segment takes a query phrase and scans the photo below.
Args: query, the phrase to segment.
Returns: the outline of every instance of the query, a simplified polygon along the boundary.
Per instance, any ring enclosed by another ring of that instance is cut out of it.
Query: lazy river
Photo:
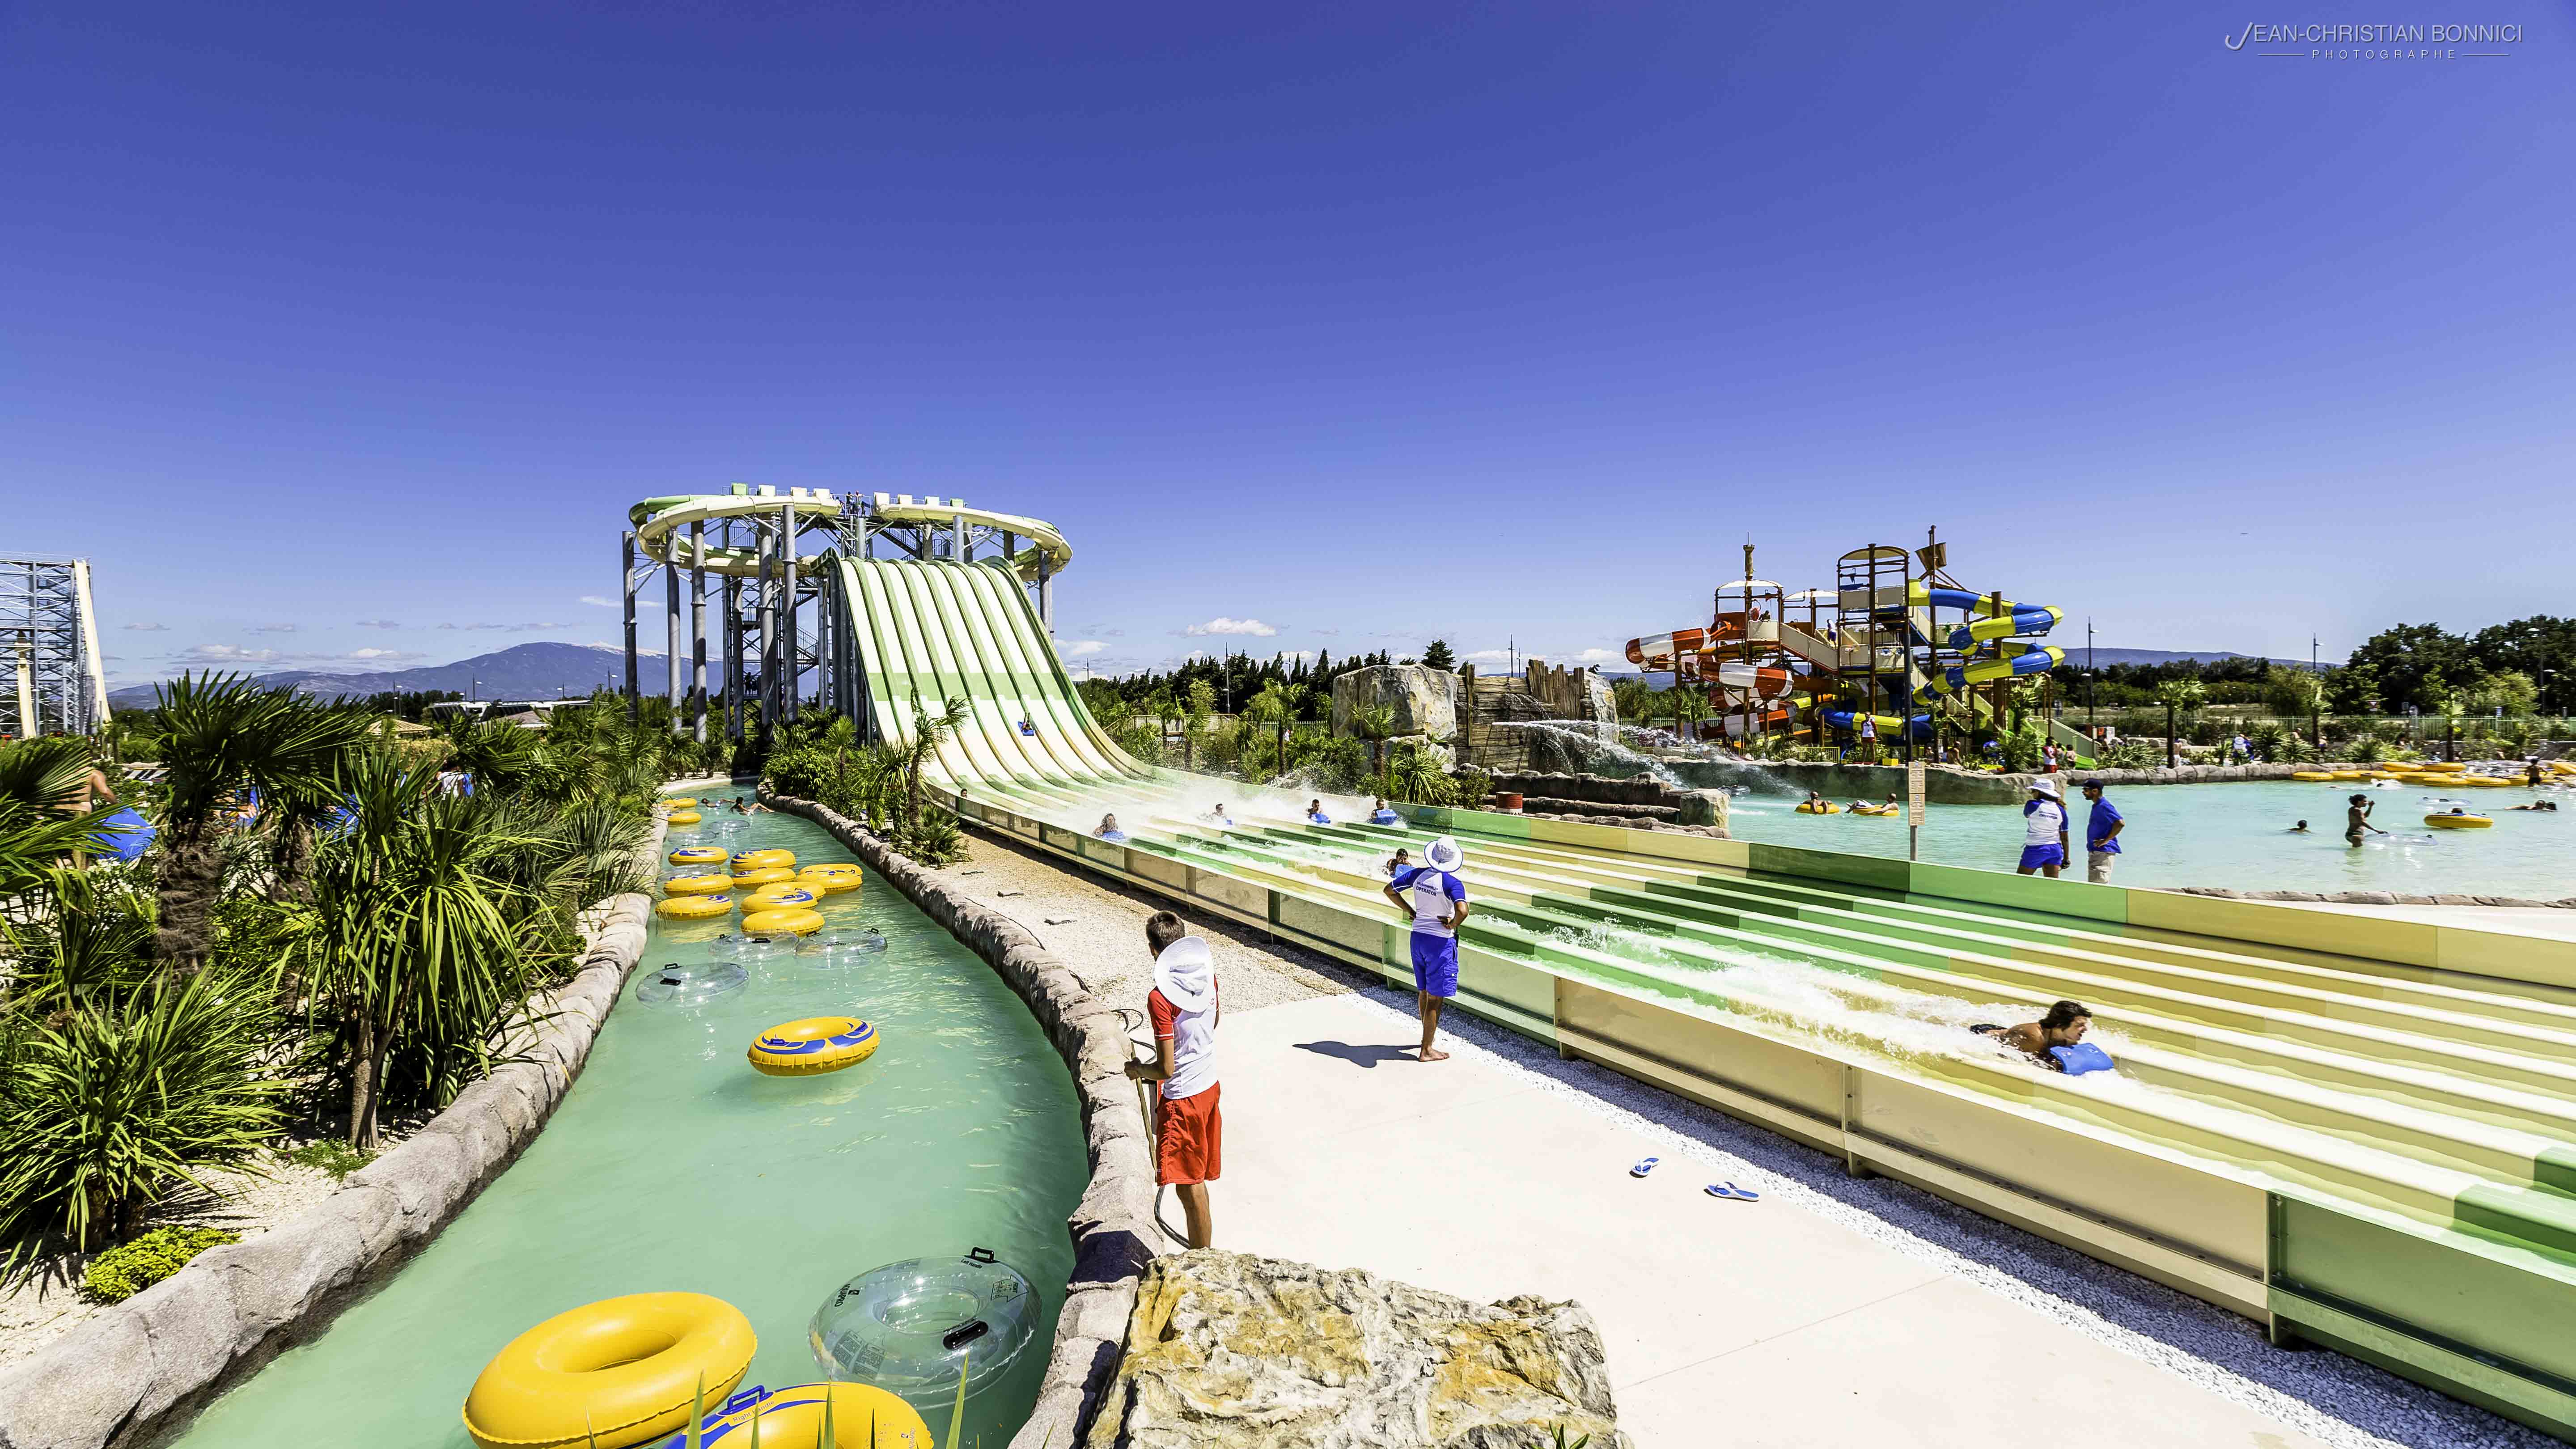
[[[705,1292],[741,1308],[759,1337],[746,1385],[782,1387],[822,1380],[805,1335],[818,1304],[853,1275],[898,1260],[990,1249],[1036,1284],[1042,1308],[1035,1338],[1003,1378],[968,1402],[962,1444],[1003,1445],[1034,1403],[1072,1255],[1064,1222],[1089,1179],[1075,1091],[1058,1055],[1024,1006],[985,963],[873,875],[862,890],[825,899],[828,930],[882,932],[888,949],[828,968],[791,952],[747,961],[748,987],[691,1010],[643,1003],[637,992],[665,962],[707,963],[710,942],[738,923],[655,921],[647,947],[574,1090],[520,1159],[393,1280],[207,1409],[178,1443],[193,1449],[336,1443],[472,1449],[458,1410],[484,1364],[521,1331],[562,1310],[617,1295],[660,1290]],[[827,1013],[862,1016],[883,1034],[883,1046],[856,1067],[810,1078],[763,1077],[745,1063],[745,1047],[769,1025]],[[821,829],[791,816],[752,815],[719,842],[712,810],[702,826],[673,828],[666,846],[788,847],[803,864],[851,857]],[[925,1414],[944,1441],[949,1416]]]

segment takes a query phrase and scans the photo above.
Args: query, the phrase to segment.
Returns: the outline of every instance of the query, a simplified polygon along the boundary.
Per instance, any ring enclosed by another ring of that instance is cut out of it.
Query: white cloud
[[[1338,637],[1342,631],[1338,629],[1316,629],[1309,631],[1319,636],[1332,637]]]
[[[1573,656],[1569,662],[1579,665],[1607,665],[1627,662],[1624,653],[1600,647],[1586,649]]]
[[[271,623],[254,626],[249,632],[268,634],[290,634],[298,631],[298,625],[291,623]]]
[[[619,607],[617,601],[597,595],[584,595],[579,598],[578,602],[588,605],[605,608],[614,608]]]
[[[272,663],[279,658],[278,652],[270,649],[244,649],[222,644],[200,644],[178,652],[169,657],[177,661],[199,663]]]
[[[1101,640],[1081,640],[1059,645],[1059,653],[1066,658],[1080,658],[1098,654],[1108,646]]]
[[[1490,663],[1510,663],[1514,657],[1510,651],[1502,649],[1488,649],[1469,652],[1459,656],[1462,661],[1481,664]]]
[[[510,626],[498,623],[481,623],[461,624],[446,622],[436,626],[442,630],[486,631],[495,630],[507,630]]]
[[[555,621],[526,623],[510,626],[512,632],[519,632],[560,629],[572,627],[569,623]]]
[[[1190,625],[1180,632],[1187,636],[1232,635],[1240,636],[1269,637],[1279,632],[1276,627],[1253,618],[1237,619],[1224,616],[1219,616],[1202,624]]]
[[[422,653],[368,647],[355,650],[338,657],[353,661],[398,662],[416,660],[425,657]]]
[[[166,631],[169,626],[156,622],[134,622],[123,625],[126,630],[150,632]]]
[[[379,629],[393,629],[401,627],[397,621],[377,619],[355,621],[356,627]]]

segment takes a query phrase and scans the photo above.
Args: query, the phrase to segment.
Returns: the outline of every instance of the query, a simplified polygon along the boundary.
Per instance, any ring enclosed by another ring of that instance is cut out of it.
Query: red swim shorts
[[[1167,1187],[1213,1181],[1220,1176],[1222,1127],[1219,1100],[1222,1084],[1215,1084],[1191,1096],[1158,1102],[1157,1165],[1158,1183]]]

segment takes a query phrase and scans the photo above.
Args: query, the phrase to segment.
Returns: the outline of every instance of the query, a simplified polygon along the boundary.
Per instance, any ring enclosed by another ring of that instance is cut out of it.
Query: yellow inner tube
[[[685,895],[666,898],[656,906],[656,913],[666,918],[685,919],[713,918],[730,914],[734,907],[732,897],[724,894],[707,895]]]
[[[732,877],[721,873],[710,872],[676,877],[662,883],[665,894],[671,896],[706,895],[723,893],[733,888],[735,883]]]
[[[2336,772],[2318,771],[2294,771],[2289,778],[2300,781],[2333,781],[2346,777]]]
[[[2477,829],[2490,828],[2493,822],[2489,817],[2465,814],[2433,814],[2424,817],[2424,823],[2430,827],[2446,829]]]
[[[786,907],[749,913],[741,923],[747,933],[759,935],[786,934],[805,935],[820,929],[825,923],[820,913],[807,907]]]
[[[657,1291],[614,1298],[565,1311],[537,1324],[506,1345],[479,1374],[463,1406],[462,1417],[468,1432],[482,1449],[625,1449],[683,1431],[702,1385],[704,1403],[720,1404],[744,1375],[756,1350],[756,1337],[747,1318],[734,1306],[705,1294]]]
[[[935,1438],[917,1412],[891,1392],[872,1386],[846,1382],[804,1385],[773,1391],[757,1403],[707,1422],[705,1437],[729,1446],[750,1444],[753,1435],[748,1430],[756,1416],[761,1443],[805,1449],[820,1445],[826,1395],[830,1400],[833,1440],[828,1449],[929,1449]]]
[[[1839,813],[1840,807],[1828,802],[1821,804],[1802,802],[1796,808],[1796,813],[1817,814]]]
[[[860,877],[864,875],[864,867],[854,862],[819,862],[807,864],[801,867],[800,874],[817,876],[830,875]]]
[[[711,847],[690,847],[671,852],[667,858],[672,865],[715,865],[725,863],[728,859],[727,852]]]
[[[688,808],[696,806],[700,803],[696,797],[668,797],[660,801],[662,805],[673,808]]]
[[[742,902],[742,908],[747,914],[768,910],[796,907],[812,907],[820,899],[817,894],[803,888],[799,882],[790,881],[761,886],[747,895]]]
[[[747,1049],[747,1059],[757,1072],[774,1076],[812,1075],[837,1071],[865,1060],[877,1049],[881,1039],[874,1027],[861,1019],[845,1016],[822,1016],[783,1023],[767,1030]]]
[[[793,868],[796,864],[796,857],[792,851],[784,848],[762,848],[737,853],[730,859],[738,871],[745,868],[755,869],[773,867]]]
[[[788,867],[774,865],[747,869],[737,866],[733,875],[734,881],[739,885],[756,887],[791,881],[796,878],[796,873]]]
[[[832,895],[861,889],[864,877],[854,874],[838,874],[824,875],[806,872],[798,874],[795,883],[805,889],[820,895]]]
[[[699,824],[702,816],[694,810],[678,810],[670,813],[666,818],[668,824],[676,826],[685,826]]]

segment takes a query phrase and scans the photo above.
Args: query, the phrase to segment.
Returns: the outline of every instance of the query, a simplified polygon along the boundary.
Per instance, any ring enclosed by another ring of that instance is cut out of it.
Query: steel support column
[[[781,648],[783,703],[780,718],[791,721],[797,718],[800,692],[800,667],[798,655],[798,554],[796,538],[797,522],[793,503],[782,503],[779,515],[779,554],[781,566],[781,601],[783,612]]]
[[[692,668],[690,696],[693,742],[703,745],[707,738],[707,661],[705,564],[706,558],[702,523],[692,523],[691,528],[691,610]]]
[[[621,591],[623,603],[624,645],[624,663],[623,688],[630,724],[638,718],[639,679],[638,674],[635,578],[636,534],[629,530],[622,536]]]
[[[721,583],[721,608],[723,689],[726,714],[726,736],[729,742],[739,743],[743,737],[743,641],[741,623],[741,579],[728,573]]]
[[[678,739],[683,733],[681,698],[683,689],[681,588],[677,553],[666,534],[666,561],[664,567],[666,591],[667,697],[670,711],[669,730],[673,738]]]

